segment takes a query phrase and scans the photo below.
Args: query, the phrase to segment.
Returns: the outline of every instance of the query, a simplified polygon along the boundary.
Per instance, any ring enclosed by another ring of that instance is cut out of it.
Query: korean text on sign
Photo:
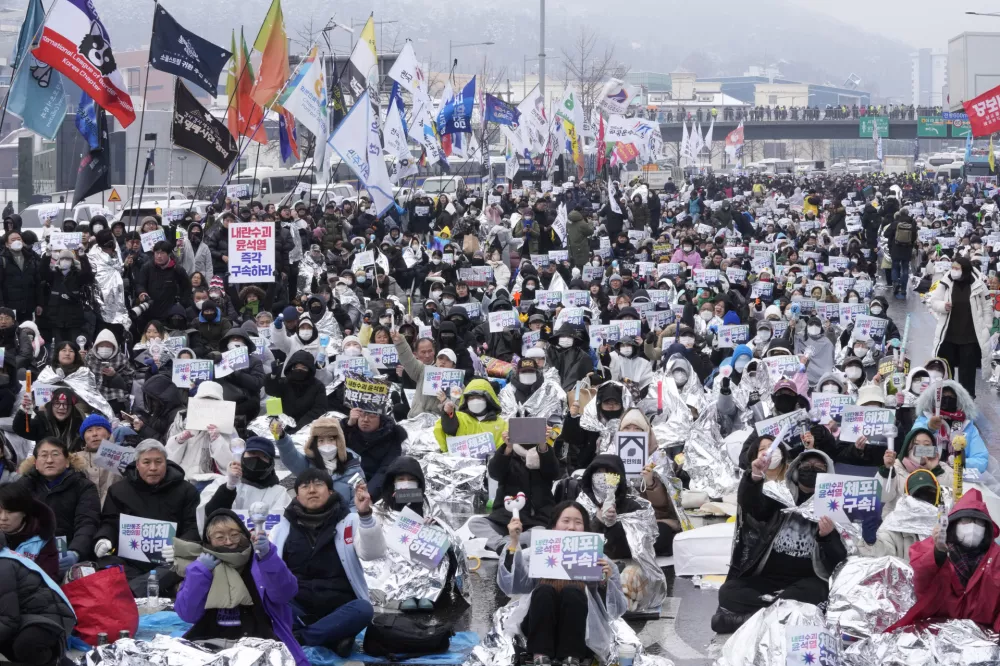
[[[229,259],[230,281],[235,283],[254,282],[275,282],[275,248],[274,225],[270,223],[232,223],[229,228]]]

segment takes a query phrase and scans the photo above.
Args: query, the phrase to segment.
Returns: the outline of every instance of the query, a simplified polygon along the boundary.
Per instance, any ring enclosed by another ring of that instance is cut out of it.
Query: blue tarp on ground
[[[442,666],[451,665],[456,666],[464,663],[474,647],[481,641],[475,632],[458,632],[450,640],[449,652],[396,662],[393,664],[429,665]],[[352,655],[343,659],[327,648],[309,647],[304,648],[310,663],[315,666],[342,666],[350,661],[358,661],[366,663],[387,663],[387,658],[369,656],[360,651],[364,636],[364,631],[357,638]]]

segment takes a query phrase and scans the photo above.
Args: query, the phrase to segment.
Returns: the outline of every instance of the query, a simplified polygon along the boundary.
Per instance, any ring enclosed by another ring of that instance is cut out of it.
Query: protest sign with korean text
[[[158,563],[163,563],[162,550],[165,546],[172,546],[176,534],[177,524],[172,522],[138,517],[125,514],[121,514],[119,520],[118,551],[117,555],[122,558],[141,562]]]
[[[135,448],[126,446],[117,445],[105,439],[100,445],[93,458],[93,462],[95,466],[116,471],[121,474],[135,458]]]
[[[876,341],[880,341],[883,339],[888,321],[883,318],[860,314],[855,317],[854,323],[855,323],[854,331],[855,337],[864,335]]]
[[[388,368],[396,366],[399,363],[397,347],[393,344],[370,344],[367,348],[370,357],[375,361],[378,366]]]
[[[829,516],[835,523],[842,524],[853,522],[860,522],[869,517],[881,513],[881,487],[877,477],[858,477],[826,473],[817,474],[814,498],[814,510],[817,517]]]
[[[518,328],[520,322],[516,311],[512,310],[501,310],[488,313],[489,331],[492,333],[502,333],[509,329]]]
[[[215,367],[215,377],[218,378],[229,376],[235,371],[249,368],[250,365],[248,348],[242,346],[222,352],[222,357],[219,363]]]
[[[832,420],[839,424],[841,421],[843,409],[846,407],[854,404],[854,397],[850,395],[835,393],[824,393],[814,392],[811,397],[813,409],[816,411],[820,424],[827,424]]]
[[[422,387],[423,396],[432,396],[437,395],[438,391],[442,391],[453,400],[461,396],[465,381],[465,371],[458,368],[452,369],[428,367],[425,369]]]
[[[797,409],[792,412],[756,422],[758,436],[775,438],[785,428],[787,433],[782,441],[787,447],[794,447],[801,444],[801,436],[810,430],[811,423],[808,412],[804,409]]]
[[[352,408],[357,408],[366,412],[380,414],[384,413],[389,403],[389,384],[380,381],[348,376],[345,380],[344,403]]]
[[[648,447],[648,434],[644,432],[618,431],[615,435],[615,443],[618,454],[622,461],[627,478],[638,478],[646,464]]]
[[[603,556],[604,541],[602,536],[594,533],[536,529],[531,530],[529,577],[562,580],[603,581],[603,569],[599,561]]]
[[[832,634],[826,627],[811,625],[786,625],[784,629],[786,638],[786,658],[784,666],[839,666],[839,657],[840,639]]]
[[[718,348],[733,348],[738,345],[745,344],[750,338],[750,329],[749,325],[724,325],[719,327],[718,331],[717,344]]]
[[[166,240],[163,229],[154,229],[156,230],[141,234],[140,238],[143,251],[146,252],[151,252],[157,242]]]
[[[384,526],[386,545],[409,562],[418,564],[427,569],[432,570],[436,568],[449,549],[450,543],[448,535],[444,530],[424,523],[424,519],[406,506],[396,517],[395,521]]]
[[[854,443],[860,436],[865,436],[870,445],[883,446],[887,445],[889,436],[896,437],[895,410],[876,407],[869,407],[850,405],[844,407],[842,411],[841,426],[839,437],[840,441]]]
[[[784,356],[771,357],[763,359],[764,363],[768,370],[772,384],[784,378],[791,379],[800,371],[801,362],[797,356],[786,355]]]
[[[172,363],[172,380],[175,386],[185,389],[189,389],[204,381],[208,381],[212,379],[215,365],[210,359],[174,359]]]
[[[228,242],[230,282],[236,283],[257,282],[275,282],[275,250],[274,223],[266,222],[239,222],[230,224],[228,230]]]
[[[449,454],[460,457],[485,459],[492,455],[496,448],[495,440],[492,433],[488,432],[483,432],[470,435],[460,436],[450,436],[446,437],[446,442]]]

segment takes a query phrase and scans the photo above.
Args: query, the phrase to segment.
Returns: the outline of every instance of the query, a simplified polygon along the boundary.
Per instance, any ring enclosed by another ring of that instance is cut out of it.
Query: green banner
[[[967,120],[953,120],[950,122],[951,126],[951,137],[956,138],[963,138],[968,137],[971,133],[971,126]]]
[[[924,116],[918,118],[917,137],[947,138],[948,132],[947,123],[942,116]]]
[[[877,116],[873,117],[861,117],[859,120],[859,138],[871,138],[873,134],[873,123],[877,124],[878,135],[883,138],[888,138],[889,134],[889,118],[886,116]]]

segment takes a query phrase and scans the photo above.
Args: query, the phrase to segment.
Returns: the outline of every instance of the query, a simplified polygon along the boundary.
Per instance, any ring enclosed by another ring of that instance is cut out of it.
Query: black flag
[[[225,123],[212,116],[197,100],[182,82],[178,78],[175,82],[175,102],[171,134],[171,140],[173,144],[196,154],[225,172],[237,156],[237,145]]]
[[[207,91],[213,96],[217,95],[218,84],[222,70],[232,56],[231,52],[218,46],[181,27],[161,5],[156,4],[150,50],[150,65],[156,69],[188,80]]]
[[[82,158],[79,168],[74,191],[73,206],[87,197],[101,192],[111,188],[110,175],[110,151],[106,112],[102,107],[96,107],[96,134],[99,141],[99,147],[91,151]]]

